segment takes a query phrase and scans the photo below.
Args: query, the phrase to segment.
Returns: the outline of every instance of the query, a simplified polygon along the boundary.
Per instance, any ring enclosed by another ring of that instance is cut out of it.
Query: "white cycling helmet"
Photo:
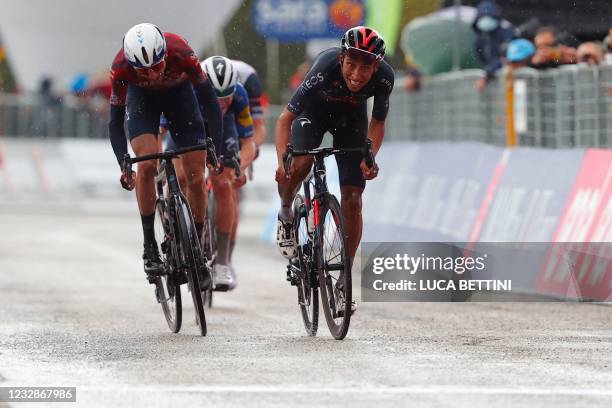
[[[238,74],[232,63],[228,58],[221,56],[213,56],[208,58],[201,63],[202,67],[212,82],[217,97],[224,97],[232,95],[234,93],[238,77]]]
[[[156,64],[162,60],[166,53],[166,42],[162,32],[156,25],[148,23],[141,23],[129,29],[123,40],[123,47],[125,57],[132,66],[139,68],[147,68]]]

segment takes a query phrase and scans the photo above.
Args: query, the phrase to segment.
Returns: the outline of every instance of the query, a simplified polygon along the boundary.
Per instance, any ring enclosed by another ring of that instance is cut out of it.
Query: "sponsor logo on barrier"
[[[612,151],[598,150],[589,150],[584,159],[583,164],[568,201],[563,215],[555,233],[553,241],[565,244],[556,246],[556,250],[549,252],[536,284],[538,290],[550,293],[597,300],[608,300],[608,293],[612,283],[612,249],[603,243],[612,242]]]
[[[381,180],[367,185],[364,201],[364,240],[375,241],[451,241],[455,240],[467,241],[474,224],[492,174],[501,157],[502,149],[495,147],[471,143],[443,144],[385,143],[376,159],[385,172]]]

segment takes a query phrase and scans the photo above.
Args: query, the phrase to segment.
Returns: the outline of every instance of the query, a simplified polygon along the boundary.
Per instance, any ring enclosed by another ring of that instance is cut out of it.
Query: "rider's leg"
[[[291,127],[291,143],[296,150],[314,149],[320,146],[326,129],[322,116],[315,113],[308,112],[304,112],[294,120]],[[279,212],[279,218],[285,221],[289,221],[293,219],[292,208],[293,199],[299,190],[302,182],[308,174],[314,160],[310,156],[293,157],[293,173],[287,181],[278,184],[278,190],[281,201],[281,208]]]
[[[362,207],[362,198],[363,188],[348,185],[341,187],[341,207],[345,222],[346,231],[348,238],[349,253],[352,265],[362,235],[362,215],[361,211]]]
[[[362,194],[365,187],[365,180],[359,165],[363,158],[360,152],[350,152],[342,155],[336,155],[341,191],[341,207],[345,220],[345,226],[348,237],[348,246],[351,264],[352,264],[361,239],[362,231]],[[363,147],[365,143],[368,123],[365,103],[362,109],[357,111],[353,114],[337,118],[334,128],[334,146],[341,148],[348,148]]]
[[[183,169],[181,157],[173,159],[173,162],[181,190],[185,193],[187,188],[186,183],[185,173]],[[167,142],[165,150],[176,150],[177,147],[172,137],[168,131],[167,134]]]
[[[187,153],[182,155],[182,166],[185,176],[186,196],[191,208],[198,235],[200,239],[205,219],[206,199],[204,184],[204,174],[205,168],[206,152],[202,151],[196,151]]]
[[[281,209],[279,213],[279,217],[286,221],[290,221],[293,217],[292,210],[292,206],[293,200],[299,189],[303,180],[305,179],[309,172],[312,165],[313,159],[307,156],[293,158],[294,168],[293,172],[288,180],[283,183],[278,183],[278,190],[281,201]]]
[[[159,103],[163,106],[164,114],[168,120],[168,125],[174,142],[177,148],[186,147],[205,143],[204,124],[200,110],[199,104],[193,89],[189,81],[185,82],[165,92],[164,97]],[[202,151],[196,151],[181,155],[182,172],[177,175],[184,174],[184,191],[192,211],[199,237],[202,231],[205,217],[206,199],[204,185],[204,174],[206,153]]]
[[[234,198],[232,182],[234,169],[227,166],[220,175],[214,175],[211,177],[216,203],[215,219],[217,235],[217,257],[216,262],[222,265],[229,265],[229,252],[230,236],[234,220]]]
[[[145,244],[155,243],[154,228],[154,219],[156,196],[154,179],[156,172],[157,164],[155,160],[151,160],[138,163],[136,177],[136,194],[139,210],[141,215],[143,230]],[[143,134],[132,138],[131,143],[132,149],[136,156],[140,156],[150,154],[157,153],[158,151],[156,136],[152,134]]]
[[[293,157],[292,173],[288,180],[283,180],[278,183],[278,190],[281,201],[281,207],[278,214],[277,233],[277,246],[282,255],[289,260],[294,259],[297,254],[297,245],[294,231],[292,226],[294,214],[292,210],[293,200],[303,181],[308,174],[312,165],[313,159],[307,156]],[[317,115],[308,112],[304,112],[294,120],[291,127],[291,143],[296,150],[300,150],[316,148],[321,144],[326,127],[323,116]]]

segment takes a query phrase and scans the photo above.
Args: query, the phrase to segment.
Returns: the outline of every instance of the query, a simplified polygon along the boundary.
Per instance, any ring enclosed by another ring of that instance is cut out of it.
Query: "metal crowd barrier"
[[[80,99],[72,96],[61,99],[44,98],[34,94],[17,95],[11,94],[0,94],[0,135],[6,136],[48,138],[65,137],[95,138],[108,137],[108,102],[102,98],[95,97],[91,99]]]
[[[612,65],[603,65],[596,67],[573,65],[542,71],[526,68],[514,72],[513,91],[509,98],[506,83],[506,72],[502,70],[482,93],[475,90],[474,83],[483,73],[478,70],[468,70],[429,77],[424,80],[420,91],[408,93],[401,88],[402,78],[396,80],[396,88],[392,94],[387,133],[389,139],[425,141],[459,141],[472,140],[499,145],[508,145],[509,122],[513,123],[518,145],[558,148],[577,147],[612,147]],[[512,120],[508,120],[509,104],[512,104]]]
[[[579,147],[612,147],[612,64],[595,67],[573,65],[542,71],[526,68],[515,71],[511,93],[503,69],[482,93],[475,90],[474,83],[483,73],[479,70],[467,70],[424,78],[420,91],[408,93],[402,89],[403,78],[397,78],[387,122],[387,140],[440,141],[477,141],[498,145],[508,145],[510,129],[516,134],[516,145],[556,148]],[[18,95],[0,94],[0,135],[27,137],[61,137],[108,138],[108,102],[102,98],[86,99],[67,97],[62,102],[45,100],[35,95]],[[284,106],[272,104],[267,111],[267,141],[272,142],[274,138],[275,121]]]

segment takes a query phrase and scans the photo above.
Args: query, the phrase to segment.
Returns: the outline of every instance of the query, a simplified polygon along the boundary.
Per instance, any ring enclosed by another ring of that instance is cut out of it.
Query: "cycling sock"
[[[141,215],[141,219],[143,230],[144,240],[144,244],[152,243],[156,242],[155,238],[154,225],[155,213],[149,215]]]
[[[230,240],[230,233],[217,232],[217,263],[224,265],[228,265],[229,257],[228,259]]]
[[[197,223],[196,221],[195,226],[199,242],[200,241],[201,241],[203,231],[204,223]]]
[[[231,258],[232,260],[233,253],[235,246],[235,241],[230,240],[229,249],[229,262],[231,265]]]
[[[278,216],[284,221],[291,221],[293,218],[293,213],[291,204],[286,205],[282,204]]]

